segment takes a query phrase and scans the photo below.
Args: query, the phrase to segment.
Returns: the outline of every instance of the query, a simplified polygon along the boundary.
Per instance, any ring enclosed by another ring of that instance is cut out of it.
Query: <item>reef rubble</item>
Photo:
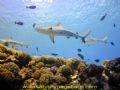
[[[120,58],[117,58],[113,60],[105,61],[103,65],[88,64],[85,60],[81,60],[76,58],[69,58],[71,59],[66,58],[50,56],[32,56],[24,52],[9,48],[6,47],[0,44],[0,90],[4,89],[15,90],[62,90],[118,90],[119,87],[120,89]],[[50,86],[48,87],[44,87],[44,88],[41,86]],[[92,86],[97,86],[95,87]]]

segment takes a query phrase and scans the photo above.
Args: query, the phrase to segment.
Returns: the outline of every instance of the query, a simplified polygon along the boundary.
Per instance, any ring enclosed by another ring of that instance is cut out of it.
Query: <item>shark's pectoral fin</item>
[[[49,34],[50,40],[53,42],[51,43],[55,43],[54,38],[54,36],[50,35]]]

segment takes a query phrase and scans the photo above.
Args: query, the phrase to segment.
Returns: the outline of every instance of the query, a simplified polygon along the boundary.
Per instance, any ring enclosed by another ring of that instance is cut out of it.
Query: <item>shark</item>
[[[0,44],[2,44],[6,46],[10,46],[14,47],[21,46],[28,46],[30,44],[27,43],[19,42],[12,39],[0,39]]]
[[[90,44],[94,42],[100,42],[107,43],[107,41],[108,37],[106,35],[104,38],[100,39],[92,37],[89,38],[85,40],[85,44]]]
[[[80,38],[84,44],[85,42],[85,40],[87,37],[91,32],[91,31],[86,32],[84,35],[80,35],[77,33],[75,33],[67,29],[62,25],[61,24],[57,24],[57,25],[45,27],[36,27],[35,30],[40,33],[47,35],[48,35],[53,44],[55,43],[54,37],[57,36],[64,36],[70,38],[68,37]]]

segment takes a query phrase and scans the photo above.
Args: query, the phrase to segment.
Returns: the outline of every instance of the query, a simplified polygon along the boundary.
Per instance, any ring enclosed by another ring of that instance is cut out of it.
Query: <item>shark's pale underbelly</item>
[[[56,31],[54,30],[50,32],[51,35],[56,36],[60,36],[73,37],[77,37],[79,36],[71,32],[63,31],[62,30]]]

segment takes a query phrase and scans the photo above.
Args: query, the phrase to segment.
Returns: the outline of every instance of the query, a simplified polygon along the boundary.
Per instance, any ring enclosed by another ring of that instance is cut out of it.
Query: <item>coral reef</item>
[[[117,58],[115,59],[104,63],[106,67],[105,72],[105,73],[108,77],[108,82],[110,86],[111,89],[114,90],[118,90],[119,87],[120,89],[120,58]]]
[[[52,75],[48,73],[49,74],[45,73],[47,74],[42,74],[39,80],[39,84],[42,85],[49,85],[53,83],[54,81],[53,82],[54,78],[53,80],[53,75]]]
[[[67,78],[71,76],[69,75],[72,75],[72,70],[69,66],[65,65],[63,65],[58,69],[57,73]]]
[[[82,90],[117,90],[120,88],[120,58],[117,58],[113,60],[109,60],[105,61],[103,65],[101,65],[89,64],[82,60],[75,58],[71,58],[69,59],[60,57],[46,56],[31,56],[28,54],[24,52],[13,49],[7,48],[4,46],[0,44],[0,89],[2,90],[2,88],[12,90],[22,90],[26,89],[31,90],[46,90],[46,89],[44,89],[36,88],[36,87],[44,85],[45,86],[52,86],[50,85],[58,86],[62,85],[71,86],[69,85],[77,86],[85,86],[89,87],[91,84],[91,87],[94,86],[97,88],[82,88]],[[48,89],[47,90],[64,90],[63,86],[62,89],[57,88],[57,89],[54,88],[56,87],[53,87]],[[70,86],[69,89],[65,89],[66,90],[81,90],[78,87],[73,89],[70,89]],[[5,88],[3,84],[7,85],[6,86]]]

